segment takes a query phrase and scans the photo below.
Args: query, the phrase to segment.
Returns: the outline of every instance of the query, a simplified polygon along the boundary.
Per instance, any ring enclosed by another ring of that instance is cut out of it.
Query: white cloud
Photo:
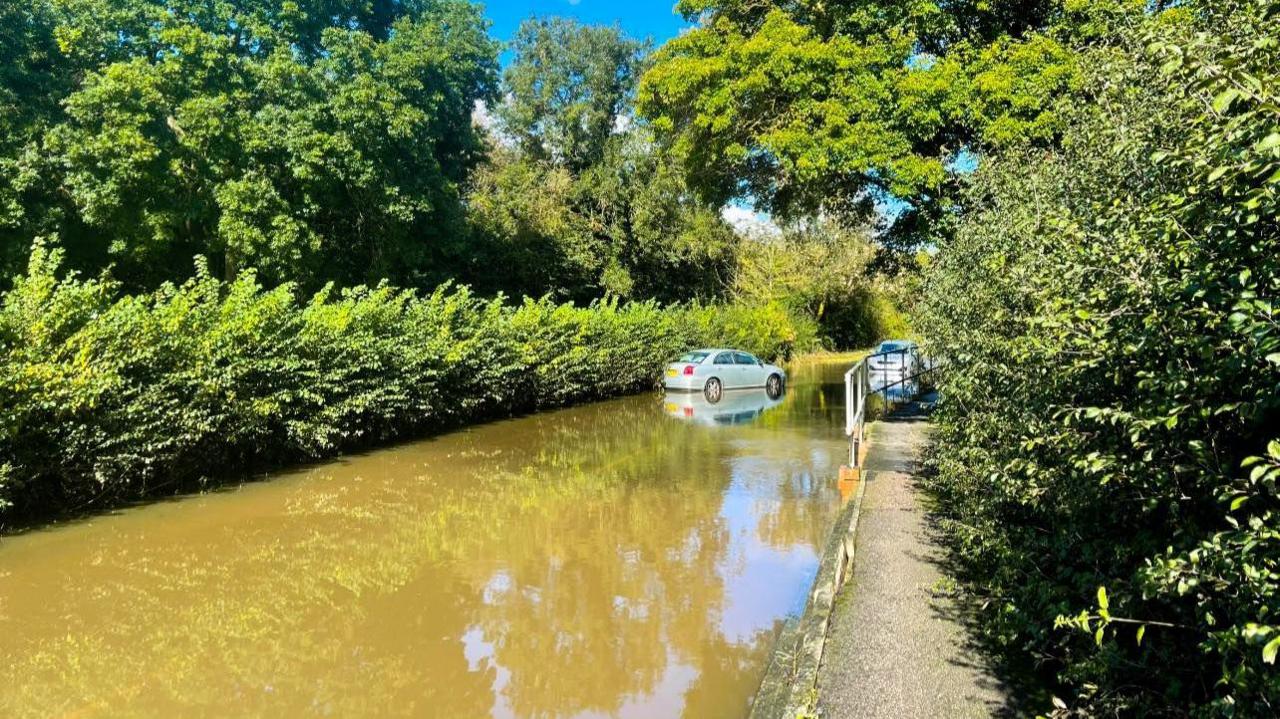
[[[745,206],[730,204],[723,207],[721,211],[722,218],[739,233],[745,235],[753,235],[778,236],[782,234],[782,230],[768,214],[755,211]]]
[[[471,118],[473,123],[489,131],[494,131],[496,123],[496,119],[482,99],[477,99],[474,103]]]
[[[498,144],[504,147],[515,147],[515,142],[512,137],[503,132],[497,119],[484,101],[477,99],[474,104],[471,116],[473,124],[479,127]]]

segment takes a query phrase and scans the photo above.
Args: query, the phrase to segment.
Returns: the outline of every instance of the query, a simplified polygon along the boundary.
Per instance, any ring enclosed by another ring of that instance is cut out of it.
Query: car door
[[[716,355],[713,360],[712,374],[720,379],[722,387],[726,389],[742,386],[740,370],[737,365],[732,351],[725,351]]]
[[[741,386],[757,387],[765,385],[765,379],[763,367],[755,357],[749,354],[742,352],[735,352],[735,359],[739,367],[739,371],[741,374]]]

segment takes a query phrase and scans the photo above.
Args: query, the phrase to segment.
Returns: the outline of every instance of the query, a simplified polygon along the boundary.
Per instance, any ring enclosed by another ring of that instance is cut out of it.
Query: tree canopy
[[[583,25],[571,19],[554,17],[547,19],[531,19],[521,24],[510,46],[515,58],[503,73],[506,99],[498,108],[504,130],[517,140],[525,153],[578,172],[601,161],[621,118],[628,118],[643,61],[648,49],[647,43],[628,38],[616,27]]]
[[[1077,75],[1068,41],[1094,33],[1112,17],[1144,6],[1136,0],[997,2],[946,2],[927,0],[832,3],[813,1],[684,0],[676,7],[698,25],[661,47],[639,90],[640,109],[685,158],[691,184],[714,202],[743,197],[780,216],[825,214],[859,218],[871,216],[878,202],[890,198],[907,204],[898,224],[899,234],[925,236],[937,203],[954,195],[955,164],[969,152],[1025,141],[1050,142],[1060,128],[1053,100],[1073,84]]]
[[[4,244],[27,246],[32,234],[58,235],[76,266],[99,267],[112,262],[121,278],[146,285],[184,274],[194,253],[209,255],[227,277],[246,265],[259,268],[265,277],[314,283],[331,278],[349,283],[386,277],[408,282],[431,272],[431,260],[462,226],[458,200],[463,181],[484,152],[470,121],[474,101],[492,97],[496,87],[496,47],[476,6],[460,0],[380,1],[328,0],[219,3],[149,0],[39,0],[16,10],[20,21],[4,26],[21,37],[5,50],[19,55],[4,86],[12,94],[35,86],[49,98],[5,126],[0,150],[8,149]],[[9,101],[25,105],[26,95]]]
[[[509,45],[511,63],[499,74],[499,44],[490,37],[480,6],[461,0],[259,0],[219,4],[198,0],[39,0],[0,7],[3,63],[0,77],[0,282],[7,285],[24,265],[34,237],[63,247],[67,267],[94,274],[107,270],[129,290],[146,290],[191,276],[192,257],[201,254],[224,280],[250,268],[265,283],[293,282],[304,290],[382,281],[423,288],[453,280],[484,291],[588,301],[608,295],[674,301],[721,298],[736,292],[734,275],[750,263],[753,249],[719,214],[728,194],[709,193],[687,169],[706,159],[707,148],[672,142],[662,122],[635,116],[638,86],[650,60],[650,44],[612,28],[555,17],[523,22]],[[753,24],[746,5],[722,8],[726,17]]]
[[[646,44],[627,37],[616,28],[588,26],[567,19],[531,20],[521,25],[512,44],[514,56],[503,77],[502,102],[494,109],[499,121],[489,162],[475,173],[467,203],[476,234],[467,252],[473,271],[463,277],[480,287],[533,294],[549,293],[582,300],[607,294],[625,297],[650,297],[670,301],[721,296],[730,286],[738,238],[719,216],[717,206],[700,200],[689,191],[675,157],[657,141],[650,127],[632,121],[634,93]]]

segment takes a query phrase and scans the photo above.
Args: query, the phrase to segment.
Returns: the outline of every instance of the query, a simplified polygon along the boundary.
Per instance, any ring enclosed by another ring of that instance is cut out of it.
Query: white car
[[[915,342],[908,340],[888,340],[880,343],[868,358],[870,368],[874,371],[900,370],[905,369],[907,374],[913,374],[918,363],[919,348]]]
[[[886,340],[881,343],[867,359],[872,389],[877,390],[892,386],[901,387],[920,370],[919,348],[915,342],[908,340]]]
[[[701,391],[710,403],[718,402],[725,390],[756,387],[764,387],[769,396],[775,398],[781,395],[786,378],[786,372],[775,365],[767,364],[747,352],[726,348],[707,348],[687,352],[666,367],[664,385],[669,390]]]

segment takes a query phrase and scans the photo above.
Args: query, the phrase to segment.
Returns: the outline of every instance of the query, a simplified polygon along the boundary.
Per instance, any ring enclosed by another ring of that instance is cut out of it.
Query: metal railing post
[[[858,429],[858,440],[860,445],[864,439],[864,429],[866,417],[866,408],[867,396],[870,391],[869,364],[864,360],[862,364],[859,404],[861,418]]]

